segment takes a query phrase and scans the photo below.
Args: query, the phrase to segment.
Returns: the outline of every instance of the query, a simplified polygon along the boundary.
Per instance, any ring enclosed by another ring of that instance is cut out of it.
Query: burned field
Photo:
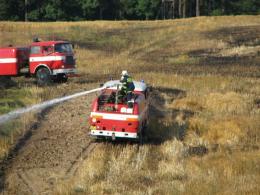
[[[82,193],[111,194],[118,193],[141,194],[170,194],[175,193],[194,194],[236,194],[247,193],[258,194],[260,177],[259,164],[260,135],[259,110],[260,83],[259,34],[260,29],[259,16],[232,16],[228,17],[205,17],[181,20],[154,22],[92,22],[58,23],[59,29],[44,23],[38,24],[0,23],[1,33],[0,44],[27,44],[34,33],[44,38],[56,36],[75,42],[78,67],[83,76],[73,79],[70,83],[41,88],[37,87],[32,79],[14,78],[12,84],[3,86],[0,92],[0,114],[17,108],[80,91],[96,88],[111,77],[116,78],[126,68],[137,81],[143,79],[154,87],[150,98],[150,120],[145,136],[145,143],[141,145],[132,143],[94,142],[87,136],[90,105],[96,94],[77,99],[51,108],[38,115],[33,113],[25,115],[20,119],[1,126],[0,141],[0,153],[3,160],[1,164],[1,193],[21,194],[71,194]],[[21,40],[16,36],[17,32],[23,32],[25,39]],[[44,32],[47,27],[50,32]]]

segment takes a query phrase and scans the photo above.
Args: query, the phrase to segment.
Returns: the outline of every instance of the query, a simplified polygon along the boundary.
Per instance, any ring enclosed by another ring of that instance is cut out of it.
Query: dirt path
[[[93,143],[87,135],[88,129],[87,119],[90,109],[90,104],[95,94],[93,94],[57,106],[51,109],[41,116],[40,122],[35,124],[30,133],[30,138],[24,142],[23,146],[19,147],[17,155],[10,161],[5,169],[5,173],[3,177],[5,187],[4,188],[3,194],[50,194],[58,181],[72,177],[76,174],[81,161],[87,158],[88,154],[95,148],[96,143]]]
[[[4,168],[4,175],[1,179],[4,184],[4,190],[1,194],[53,194],[58,184],[66,181],[70,181],[75,178],[83,163],[98,144],[105,147],[102,143],[96,143],[88,137],[88,117],[92,100],[95,96],[95,93],[51,108],[40,115],[38,120],[17,145],[17,149],[12,158],[8,160]],[[165,127],[163,122],[157,122],[167,116],[173,117],[178,114],[178,111],[171,112],[164,110],[164,104],[165,100],[161,93],[168,94],[169,97],[174,98],[185,96],[185,92],[178,90],[171,90],[162,88],[155,91],[151,97],[152,102],[151,113],[153,124],[150,124],[149,135],[146,136],[149,140],[147,150],[151,147],[153,152],[156,145],[174,137],[181,139],[180,131],[176,132],[172,131],[172,127],[177,124],[171,124]],[[109,150],[117,151],[122,149],[122,145],[110,148],[108,144]],[[136,156],[140,155],[137,146]],[[162,128],[164,132],[158,131],[158,127]],[[131,149],[131,145],[127,145],[123,146]],[[153,162],[152,165],[157,164]],[[155,147],[151,145],[155,144]]]

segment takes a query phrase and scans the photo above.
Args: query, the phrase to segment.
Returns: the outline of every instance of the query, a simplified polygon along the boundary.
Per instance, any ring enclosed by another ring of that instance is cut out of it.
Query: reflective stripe
[[[127,118],[127,121],[132,122],[137,122],[139,120],[135,118]]]
[[[16,63],[17,62],[17,58],[0,58],[0,63]]]
[[[90,135],[95,136],[99,136],[112,137],[112,136],[114,133],[115,137],[126,138],[138,138],[138,137],[137,133],[120,132],[113,131],[99,130],[91,130],[90,133]]]
[[[130,77],[128,77],[127,80],[127,82],[133,82],[132,78]]]
[[[77,72],[77,70],[75,69],[54,69],[53,71],[53,75],[62,74],[76,74]]]
[[[30,57],[30,62],[34,62],[47,61],[59,61],[64,60],[67,58],[64,56],[46,56],[44,57]]]
[[[119,120],[123,121],[134,120],[134,118],[136,122],[137,121],[139,120],[139,116],[138,115],[134,115],[118,114],[113,114],[105,113],[91,112],[91,117],[97,117],[95,118],[102,117],[104,118],[102,119],[115,120]]]

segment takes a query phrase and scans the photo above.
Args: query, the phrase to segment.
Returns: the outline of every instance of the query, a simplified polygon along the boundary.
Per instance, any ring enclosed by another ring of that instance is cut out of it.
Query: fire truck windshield
[[[61,44],[56,44],[55,47],[55,52],[64,53],[72,53],[73,52],[72,45],[68,43],[63,43]]]

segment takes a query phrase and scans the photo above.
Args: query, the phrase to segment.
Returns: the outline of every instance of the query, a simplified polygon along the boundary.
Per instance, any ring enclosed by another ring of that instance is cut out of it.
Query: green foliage
[[[83,17],[88,19],[92,19],[93,17],[94,16],[95,16],[97,12],[97,8],[99,7],[99,1],[97,0],[82,0],[81,3],[81,7],[83,11]]]
[[[137,15],[136,17],[136,8],[137,0],[120,0],[120,7],[119,18],[122,19],[136,19]]]
[[[238,1],[231,1],[230,3],[232,10],[231,8],[231,13],[236,14],[252,14],[252,13],[256,14],[260,7],[260,1],[258,0],[240,0]]]
[[[24,1],[12,0],[0,0],[0,20],[15,20],[13,21],[19,20],[23,20],[24,18]]]
[[[158,11],[158,7],[160,3],[160,0],[139,0],[137,4],[136,11],[137,11],[137,15],[141,17],[143,19],[154,19],[154,18],[156,14],[157,9]]]
[[[164,5],[161,0],[100,0],[47,0],[43,1],[31,0],[27,0],[27,5],[25,5],[25,1],[15,0],[0,0],[0,20],[24,20],[27,11],[27,17],[29,21],[72,21],[89,19],[93,20],[100,19],[110,20],[121,19],[162,19],[164,11],[168,12],[167,17],[172,16],[172,10],[163,10],[170,5]],[[224,0],[220,1],[208,0],[200,0],[200,13],[203,15],[214,15],[259,14],[260,12],[260,0]],[[186,17],[192,17],[196,15],[196,0],[189,1],[185,0],[186,12]],[[180,2],[184,6],[184,0],[176,0],[174,16],[178,17],[182,15],[182,13],[178,13],[179,9],[178,8]]]
[[[4,20],[8,18],[8,7],[7,0],[0,0],[0,20]]]
[[[212,11],[211,15],[214,16],[221,16],[222,14],[222,10],[220,9],[216,9]]]

